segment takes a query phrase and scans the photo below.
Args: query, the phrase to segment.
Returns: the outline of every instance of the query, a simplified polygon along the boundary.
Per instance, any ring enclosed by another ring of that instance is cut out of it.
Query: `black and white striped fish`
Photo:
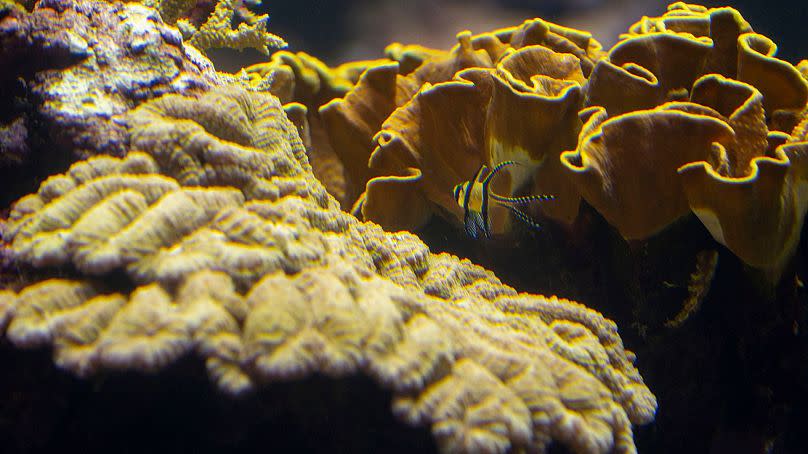
[[[503,161],[495,166],[489,173],[487,166],[483,164],[477,172],[473,180],[456,185],[453,190],[455,199],[464,211],[464,223],[466,232],[471,238],[478,239],[481,235],[490,239],[491,229],[488,211],[491,201],[509,210],[517,218],[532,228],[537,229],[541,227],[517,206],[527,204],[533,201],[541,201],[552,200],[556,197],[552,195],[532,195],[520,197],[507,197],[498,195],[491,191],[489,186],[495,175],[504,167],[519,164],[514,161]]]

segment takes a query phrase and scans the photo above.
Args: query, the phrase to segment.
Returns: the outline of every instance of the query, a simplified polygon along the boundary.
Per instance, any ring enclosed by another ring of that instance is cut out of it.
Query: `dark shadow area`
[[[808,418],[808,293],[797,276],[808,277],[808,249],[805,232],[792,266],[785,270],[779,286],[769,285],[762,274],[745,266],[730,251],[715,242],[695,216],[684,217],[647,241],[627,242],[584,202],[577,224],[567,231],[546,222],[544,230],[518,232],[517,239],[471,241],[460,231],[435,218],[420,234],[434,252],[445,251],[467,257],[493,271],[499,278],[520,291],[564,297],[584,303],[617,323],[625,346],[637,354],[637,366],[650,389],[658,397],[659,409],[654,423],[634,429],[639,453],[684,453],[794,454],[807,452],[808,434],[803,425]],[[682,309],[691,275],[695,270],[695,255],[704,251],[718,251],[718,265],[709,291],[699,307],[678,328],[664,325]]]
[[[296,452],[319,453],[428,453],[436,451],[429,428],[412,428],[395,420],[390,409],[390,394],[380,389],[369,379],[360,377],[337,379],[314,377],[292,383],[273,383],[256,392],[237,398],[221,394],[208,380],[204,366],[196,358],[187,358],[155,375],[114,373],[86,380],[77,379],[54,367],[48,351],[19,351],[3,341],[0,347],[0,357],[5,365],[0,376],[0,445],[4,454],[23,454],[65,452],[102,453],[237,453]]]
[[[352,18],[375,3],[368,0],[357,0],[338,2],[327,0],[300,0],[292,2],[278,1],[264,3],[256,9],[270,15],[269,30],[289,40],[291,50],[308,52],[333,65],[346,60],[340,53],[344,43],[361,38],[363,30],[355,30]],[[808,36],[804,31],[804,25],[808,20],[808,5],[802,1],[765,2],[758,0],[703,0],[696,3],[711,7],[729,6],[739,10],[756,32],[764,34],[774,40],[779,47],[778,57],[794,62],[807,57],[805,50],[808,45]],[[674,1],[640,0],[598,0],[573,2],[557,0],[540,1],[516,0],[475,1],[463,2],[478,7],[482,5],[497,11],[511,11],[527,19],[533,17],[540,17],[565,24],[571,19],[586,15],[606,21],[617,12],[625,15],[625,24],[630,24],[640,19],[642,15],[652,16],[662,14],[666,6]],[[401,10],[408,16],[417,16],[415,9],[427,4],[436,8],[453,2],[444,0],[411,2],[391,2],[387,11]],[[459,24],[447,24],[446,34],[451,37],[464,27]],[[363,58],[380,58],[383,47],[390,43],[378,42],[379,53]],[[613,42],[617,36],[594,36],[604,42]],[[396,16],[378,17],[377,21],[395,22]],[[423,21],[436,20],[426,15]]]

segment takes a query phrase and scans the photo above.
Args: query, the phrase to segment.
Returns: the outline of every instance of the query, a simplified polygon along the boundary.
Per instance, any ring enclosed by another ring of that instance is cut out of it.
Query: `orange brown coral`
[[[794,251],[805,212],[799,188],[805,172],[802,156],[805,144],[795,127],[804,116],[808,98],[808,84],[793,65],[774,57],[776,46],[767,38],[754,32],[738,13],[730,8],[710,9],[676,3],[661,18],[646,18],[636,24],[595,68],[587,86],[586,104],[594,106],[582,112],[588,119],[576,151],[563,154],[562,160],[574,179],[580,180],[583,197],[627,238],[646,238],[687,213],[694,212],[718,241],[726,245],[747,264],[771,271],[774,278]],[[722,124],[723,133],[694,132],[693,125],[675,125],[661,113],[673,109],[698,117],[699,124]],[[594,182],[583,176],[592,165],[615,173],[608,181]],[[634,162],[631,166],[620,165],[627,159]],[[695,139],[700,145],[684,144]],[[636,173],[637,166],[650,166]],[[628,204],[640,202],[631,209]]]
[[[574,143],[579,122],[574,115],[581,103],[581,86],[593,66],[589,55],[598,56],[600,46],[586,34],[532,19],[519,27],[476,35],[465,32],[458,34],[458,45],[447,54],[410,47],[394,46],[390,54],[407,60],[403,69],[390,64],[368,69],[366,74],[387,73],[387,88],[381,92],[368,82],[360,81],[344,100],[336,100],[322,108],[336,126],[346,123],[363,125],[343,135],[332,135],[334,150],[354,150],[348,159],[359,168],[352,172],[356,181],[368,181],[362,208],[362,215],[389,228],[416,228],[424,224],[433,211],[454,220],[463,218],[451,195],[451,187],[471,177],[481,163],[518,158],[529,166],[514,180],[497,182],[497,190],[509,195],[531,183],[536,190],[568,194],[570,185],[555,178],[557,165],[553,157]],[[547,208],[547,214],[570,223],[577,212],[578,195],[573,193],[561,203]],[[407,215],[394,213],[384,200],[388,197],[411,198],[417,208]],[[494,215],[495,232],[508,228],[507,212]],[[371,130],[380,128],[370,144],[372,149],[365,168],[360,164],[367,155]],[[542,126],[535,132],[523,127],[533,121]],[[525,117],[513,114],[519,107],[530,111]],[[574,49],[580,57],[560,52]],[[412,61],[420,61],[420,66],[410,71]],[[422,86],[409,100],[412,87]],[[565,132],[549,136],[546,131]]]
[[[472,177],[479,166],[511,160],[521,163],[493,181],[493,191],[507,196],[549,192],[557,197],[535,210],[565,226],[574,223],[582,196],[628,239],[645,239],[691,212],[696,213],[718,241],[728,245],[743,261],[756,267],[776,269],[787,259],[795,246],[804,213],[800,195],[802,139],[791,131],[805,118],[808,86],[799,66],[775,58],[776,45],[756,32],[733,8],[708,8],[679,2],[669,6],[665,15],[640,19],[607,53],[586,33],[535,19],[518,26],[482,34],[459,33],[457,45],[448,52],[395,43],[385,51],[393,61],[371,63],[343,98],[335,98],[319,109],[331,146],[345,167],[351,200],[365,187],[354,209],[365,218],[391,229],[417,229],[436,213],[459,225],[464,218],[451,193],[451,187]],[[508,211],[491,208],[493,233],[505,233],[511,229]],[[782,163],[783,177],[766,176],[774,171],[765,169],[759,179],[753,164],[769,158]],[[720,194],[738,201],[719,208],[709,208],[711,195]],[[774,248],[755,250],[760,236],[776,238]],[[741,184],[772,188],[767,196],[752,188],[741,195]],[[764,212],[764,206],[779,206],[775,212]],[[784,202],[773,203],[776,191]],[[726,188],[713,180],[733,183]],[[758,204],[760,196],[770,201]]]
[[[581,195],[628,239],[645,239],[691,212],[696,213],[718,241],[728,245],[743,261],[759,268],[778,269],[793,251],[805,211],[800,190],[802,178],[802,138],[790,134],[804,117],[808,94],[808,84],[797,67],[776,58],[772,41],[756,32],[733,8],[708,8],[675,2],[663,16],[637,21],[613,48],[604,53],[590,35],[538,20],[526,21],[522,26],[478,35],[459,33],[457,46],[447,53],[413,46],[391,45],[387,53],[402,62],[372,65],[344,100],[337,99],[323,107],[335,151],[344,150],[353,182],[368,181],[360,208],[363,216],[391,229],[418,229],[435,212],[457,223],[463,218],[449,191],[454,185],[471,177],[479,165],[512,160],[524,164],[495,181],[495,190],[501,194],[554,193],[557,200],[537,208],[545,216],[567,225],[575,220]],[[495,233],[509,231],[507,212],[491,212]],[[769,176],[777,166],[764,163],[760,178],[752,162],[780,161],[782,177]],[[738,201],[713,209],[718,194]],[[776,248],[761,247],[760,237],[775,238]],[[413,86],[422,87],[408,100]],[[396,209],[405,202],[412,210]],[[363,157],[372,148],[365,167]],[[744,194],[739,185],[750,184]]]
[[[247,80],[248,85],[258,88],[264,88],[279,98],[295,123],[305,130],[307,153],[315,174],[333,196],[346,208],[358,196],[345,171],[345,166],[353,166],[353,160],[345,158],[340,159],[331,147],[329,134],[340,134],[341,128],[330,128],[326,118],[322,118],[318,113],[318,108],[335,98],[343,96],[352,88],[366,68],[374,66],[377,62],[371,61],[350,62],[333,68],[314,57],[303,52],[293,53],[286,51],[280,51],[273,54],[269,62],[256,64],[243,69],[243,74]]]
[[[596,209],[627,239],[643,239],[652,235],[690,211],[676,169],[690,162],[716,160],[713,143],[728,140],[733,131],[718,119],[689,110],[690,106],[683,106],[679,103],[669,103],[652,110],[640,110],[610,118],[603,107],[594,107],[584,112],[588,117],[576,150],[562,154],[561,160],[586,201]],[[683,130],[691,131],[687,136],[682,134]]]

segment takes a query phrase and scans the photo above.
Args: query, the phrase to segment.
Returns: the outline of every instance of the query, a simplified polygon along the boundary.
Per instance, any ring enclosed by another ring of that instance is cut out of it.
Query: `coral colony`
[[[334,378],[363,374],[392,395],[394,415],[407,424],[432,427],[437,447],[450,453],[544,452],[554,442],[578,453],[636,452],[634,430],[653,421],[658,406],[612,321],[584,305],[559,297],[521,293],[487,270],[452,254],[432,252],[416,234],[438,218],[462,237],[468,214],[452,192],[482,169],[517,163],[488,183],[503,200],[555,199],[532,205],[524,216],[572,233],[586,209],[618,234],[615,241],[649,241],[689,216],[713,246],[692,256],[696,270],[682,282],[684,308],[661,317],[660,329],[681,329],[699,310],[717,271],[719,250],[749,273],[759,273],[770,289],[797,279],[793,265],[808,201],[808,60],[795,66],[775,57],[775,43],[754,31],[736,10],[674,3],[662,17],[643,17],[607,51],[589,34],[535,18],[510,28],[476,34],[460,32],[457,45],[446,51],[396,43],[387,47],[384,58],[329,67],[308,54],[276,51],[266,61],[233,74],[218,73],[204,54],[209,47],[279,49],[285,42],[266,31],[266,19],[237,0],[219,0],[206,11],[190,2],[119,2],[47,0],[24,4],[0,0],[0,101],[11,114],[0,119],[0,170],[23,169],[37,152],[49,153],[54,165],[2,189],[16,200],[0,209],[0,329],[14,348],[50,347],[57,366],[87,380],[106,370],[158,373],[187,355],[204,361],[211,381],[226,394],[243,396],[274,384],[318,374]],[[486,241],[526,234],[511,210],[484,211]],[[40,100],[22,111],[8,101],[22,95]]]

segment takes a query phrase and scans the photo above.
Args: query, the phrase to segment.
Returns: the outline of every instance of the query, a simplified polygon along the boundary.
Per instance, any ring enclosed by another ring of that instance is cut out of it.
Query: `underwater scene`
[[[298,0],[0,0],[0,454],[81,453],[621,453],[808,454],[808,231],[808,8],[803,2],[713,1],[697,4],[643,0]]]

